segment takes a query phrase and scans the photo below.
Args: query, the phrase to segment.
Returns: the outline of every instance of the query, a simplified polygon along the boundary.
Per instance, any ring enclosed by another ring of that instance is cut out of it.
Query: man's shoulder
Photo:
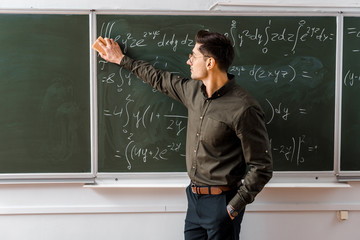
[[[251,93],[250,93],[244,88],[238,84],[234,84],[233,89],[232,87],[232,92],[231,96],[237,101],[241,101],[241,105],[242,104],[245,106],[255,106],[259,105],[259,104],[256,98],[255,99]]]

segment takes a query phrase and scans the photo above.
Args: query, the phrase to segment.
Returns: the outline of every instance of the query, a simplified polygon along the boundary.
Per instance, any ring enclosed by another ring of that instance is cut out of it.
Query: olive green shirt
[[[241,87],[235,83],[234,76],[228,74],[230,81],[208,98],[206,88],[201,81],[193,80],[181,77],[166,71],[155,69],[151,64],[125,56],[119,64],[129,70],[152,87],[185,105],[188,110],[187,137],[186,142],[186,163],[188,175],[193,183],[200,186],[216,186],[223,185],[238,188],[238,192],[229,203],[234,209],[239,211],[254,200],[255,196],[260,192],[272,176],[272,161],[268,136],[264,121],[264,114],[257,101],[253,98]],[[242,180],[243,184],[239,186]]]

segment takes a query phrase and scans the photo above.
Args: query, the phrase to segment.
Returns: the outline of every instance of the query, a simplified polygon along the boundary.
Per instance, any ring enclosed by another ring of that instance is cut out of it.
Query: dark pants
[[[185,228],[184,232],[185,236],[185,240],[239,240],[239,236],[241,227],[241,224],[245,209],[242,210],[237,217],[233,221],[229,216],[226,207],[228,203],[236,193],[237,190],[225,192],[219,195],[202,195],[194,194],[191,190],[190,185],[186,190],[188,202],[188,208],[185,223]]]

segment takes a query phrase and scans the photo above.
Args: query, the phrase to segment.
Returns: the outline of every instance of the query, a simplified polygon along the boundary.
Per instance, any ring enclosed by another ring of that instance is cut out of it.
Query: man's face
[[[200,48],[201,44],[196,43],[193,49],[191,54],[189,54],[189,58],[187,62],[187,63],[190,67],[191,73],[191,78],[195,80],[204,80],[208,75],[207,69],[206,66],[206,61],[207,57],[205,57],[199,50],[199,46]]]

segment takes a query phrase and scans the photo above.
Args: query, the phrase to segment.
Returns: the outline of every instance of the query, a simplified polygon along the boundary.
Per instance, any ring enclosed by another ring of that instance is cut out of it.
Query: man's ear
[[[216,63],[214,58],[213,57],[209,57],[206,62],[206,66],[208,70],[212,69],[215,65],[215,63]]]

